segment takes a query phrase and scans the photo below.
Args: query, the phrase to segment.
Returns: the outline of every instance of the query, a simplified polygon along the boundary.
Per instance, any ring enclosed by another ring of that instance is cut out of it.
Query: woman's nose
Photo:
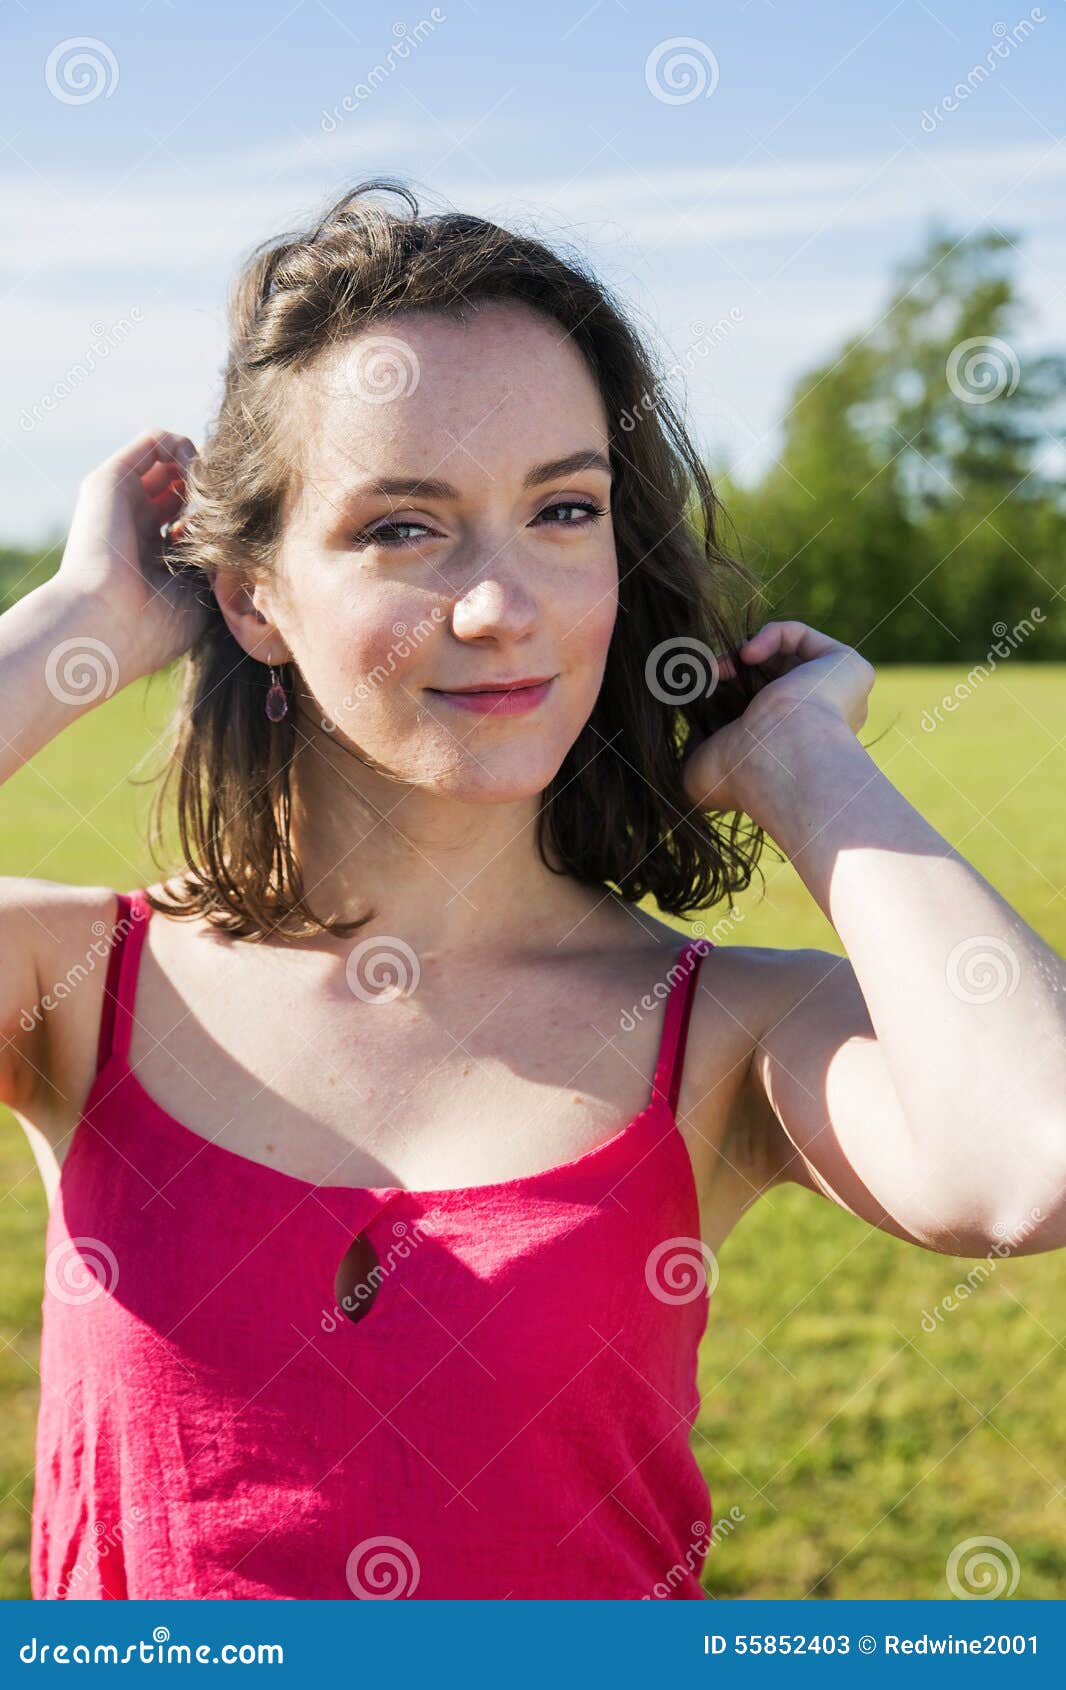
[[[492,634],[519,637],[534,627],[537,619],[536,602],[515,573],[500,571],[475,583],[458,598],[454,606],[452,617],[453,630],[458,637],[468,639]]]

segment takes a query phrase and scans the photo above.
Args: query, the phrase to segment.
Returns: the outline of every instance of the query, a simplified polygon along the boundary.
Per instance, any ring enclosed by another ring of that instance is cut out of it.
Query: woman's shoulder
[[[95,1067],[96,1044],[106,985],[107,966],[119,905],[117,890],[102,884],[81,885],[32,877],[0,879],[0,924],[4,931],[4,951],[9,958],[17,957],[25,982],[19,1017],[19,1045],[23,1070],[10,1102],[18,1114],[46,1132],[51,1125],[60,1130],[61,1099],[77,1094],[82,1073]]]
[[[97,972],[96,963],[108,951],[119,907],[119,893],[105,884],[82,885],[33,877],[0,877],[5,914],[22,920],[26,943],[31,950],[40,993],[57,1004],[70,1001],[78,995],[72,991],[56,996],[48,989],[74,972],[73,979],[79,982]],[[42,1014],[51,1013],[46,1005]]]
[[[675,959],[686,941],[703,941],[708,947],[701,960],[692,1014],[702,1020],[732,1009],[752,1025],[759,1021],[765,1026],[796,992],[813,969],[818,974],[834,959],[828,953],[812,949],[735,944],[725,935],[729,922],[696,921],[681,928],[640,912],[641,937],[632,937],[630,942],[653,956],[658,950],[666,967]]]
[[[844,959],[817,949],[735,944],[726,938],[714,939],[712,926],[695,923],[688,931],[692,937],[708,937],[713,948],[702,956],[690,1013],[678,1110],[688,1126],[693,1153],[707,1187],[721,1183],[723,1166],[728,1166],[750,1196],[752,1176],[766,1177],[777,1165],[781,1147],[780,1127],[759,1082],[755,1056],[768,1032],[783,1021]],[[680,935],[665,927],[664,949]]]

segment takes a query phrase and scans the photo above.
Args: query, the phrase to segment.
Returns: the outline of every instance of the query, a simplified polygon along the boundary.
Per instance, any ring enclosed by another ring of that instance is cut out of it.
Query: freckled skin
[[[562,329],[520,306],[492,304],[463,326],[436,317],[398,316],[388,326],[417,362],[418,384],[404,396],[379,404],[359,390],[369,332],[330,353],[307,379],[304,483],[292,510],[282,552],[283,580],[257,593],[256,603],[281,628],[323,715],[386,776],[464,802],[507,802],[541,791],[551,781],[596,703],[617,610],[617,563],[609,513],[594,522],[572,507],[550,512],[566,496],[588,506],[610,507],[609,478],[600,470],[583,470],[530,490],[521,486],[529,466],[585,447],[607,451],[607,422],[594,381]],[[457,710],[424,690],[529,675],[557,675],[545,703],[524,717],[480,716]],[[459,500],[369,498],[339,523],[341,496],[371,476],[433,477],[455,484]],[[360,529],[415,523],[392,536],[403,544],[354,544]]]

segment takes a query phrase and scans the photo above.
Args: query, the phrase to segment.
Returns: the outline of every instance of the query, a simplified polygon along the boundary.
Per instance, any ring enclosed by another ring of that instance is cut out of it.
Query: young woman
[[[424,217],[405,187],[369,181],[342,198],[317,227],[259,248],[240,274],[221,409],[203,449],[160,429],[138,437],[85,477],[59,572],[0,619],[7,776],[98,699],[183,656],[185,683],[171,755],[181,844],[179,871],[131,894],[13,877],[1,883],[2,1096],[24,1123],[50,1194],[31,1576],[38,1598],[699,1598],[711,1500],[688,1439],[698,1406],[696,1363],[723,1238],[764,1190],[792,1179],[898,1238],[953,1255],[1050,1250],[1066,1242],[1066,997],[1060,959],[893,788],[857,741],[875,673],[861,655],[802,623],[775,620],[737,643],[751,578],[717,549],[712,488],[637,334],[597,280],[535,241],[467,216]],[[790,856],[848,954],[707,944],[637,907],[649,893],[667,916],[699,914],[748,884],[766,833]]]

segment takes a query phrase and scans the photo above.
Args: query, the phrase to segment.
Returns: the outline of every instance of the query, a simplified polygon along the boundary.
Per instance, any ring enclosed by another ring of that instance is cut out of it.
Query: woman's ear
[[[286,647],[277,626],[255,603],[255,598],[263,596],[263,585],[251,586],[240,579],[235,572],[216,570],[209,574],[210,584],[227,625],[237,642],[248,655],[265,663],[276,663],[289,661],[287,649],[279,653],[279,646]]]

